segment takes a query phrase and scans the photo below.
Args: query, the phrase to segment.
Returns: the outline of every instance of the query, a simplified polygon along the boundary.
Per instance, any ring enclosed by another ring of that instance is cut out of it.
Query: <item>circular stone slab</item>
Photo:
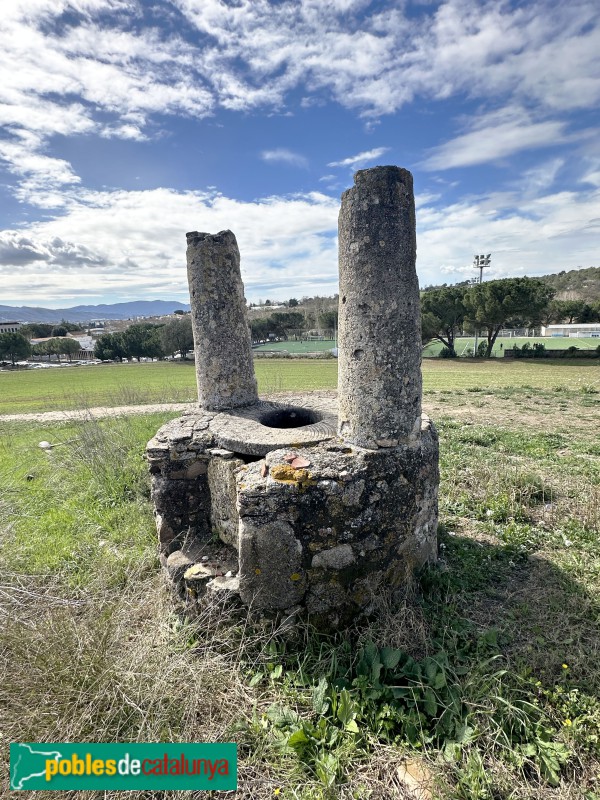
[[[217,439],[219,446],[244,455],[264,456],[272,450],[289,447],[298,447],[321,442],[336,436],[337,432],[337,403],[334,398],[321,395],[286,395],[285,402],[263,400],[250,406],[220,412],[210,423],[210,431]]]

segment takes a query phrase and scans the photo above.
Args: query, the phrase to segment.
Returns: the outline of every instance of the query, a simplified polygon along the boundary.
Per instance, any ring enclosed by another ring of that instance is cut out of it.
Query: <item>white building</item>
[[[0,333],[9,333],[18,332],[21,326],[21,322],[0,322]]]
[[[600,322],[594,323],[583,323],[561,324],[555,324],[546,326],[542,326],[541,333],[542,337],[561,337],[584,338],[590,337],[593,338],[600,338]]]

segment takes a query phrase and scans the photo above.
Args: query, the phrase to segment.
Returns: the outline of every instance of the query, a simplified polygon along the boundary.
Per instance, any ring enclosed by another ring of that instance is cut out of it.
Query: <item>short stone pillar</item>
[[[235,235],[227,229],[214,235],[196,232],[187,233],[187,266],[194,340],[199,403],[203,409],[217,411],[247,406],[258,402],[257,385],[254,372],[250,334],[246,317],[244,290],[240,270],[240,256]]]
[[[415,268],[416,252],[415,216],[412,174],[408,171],[392,165],[358,171],[354,177],[354,187],[343,193],[339,221],[339,434],[348,443],[371,449],[407,444],[419,437],[421,429],[421,341],[418,281]]]

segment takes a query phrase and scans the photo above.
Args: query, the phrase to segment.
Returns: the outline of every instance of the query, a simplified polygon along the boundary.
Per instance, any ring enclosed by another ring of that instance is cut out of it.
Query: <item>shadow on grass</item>
[[[600,691],[600,604],[595,596],[563,569],[541,553],[527,553],[514,546],[494,543],[442,532],[440,536],[440,561],[438,566],[427,571],[423,579],[424,614],[432,621],[434,637],[450,637],[494,629],[497,633],[498,647],[514,669],[525,675],[534,675],[546,682],[564,681],[566,664],[571,684],[579,684],[587,691]]]

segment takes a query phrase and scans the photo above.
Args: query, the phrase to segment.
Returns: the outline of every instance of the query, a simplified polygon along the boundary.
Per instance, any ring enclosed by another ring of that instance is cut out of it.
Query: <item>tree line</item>
[[[192,324],[190,316],[178,316],[165,324],[139,323],[130,326],[122,332],[102,334],[95,343],[94,354],[99,360],[113,360],[120,361],[124,359],[161,358],[178,353],[184,358],[193,348]],[[0,334],[0,359],[9,359],[14,366],[17,361],[26,359],[32,356],[57,356],[60,361],[62,355],[68,356],[69,360],[82,348],[77,339],[67,338],[67,329],[64,324],[57,326],[47,326],[43,324],[31,324],[21,328],[19,332]],[[45,341],[32,345],[28,337],[38,338],[40,334],[52,337]],[[77,330],[77,326],[68,325],[70,330]]]
[[[21,331],[9,333],[0,334],[0,359],[9,359],[14,367],[16,361],[26,359],[32,356],[49,356],[56,355],[60,361],[61,355],[66,355],[71,361],[74,354],[81,350],[81,345],[76,339],[66,338],[67,330],[55,328],[55,332],[47,341],[31,344],[28,338]]]
[[[101,360],[113,360],[117,361],[146,358],[162,358],[179,354],[184,358],[194,348],[191,318],[188,314],[173,319],[162,325],[157,325],[150,323],[137,323],[130,326],[125,331],[103,334],[96,340],[94,352],[96,357]]]
[[[600,301],[554,300],[555,290],[545,280],[526,278],[501,279],[473,285],[468,283],[433,288],[421,293],[422,341],[437,339],[447,347],[447,355],[455,356],[455,338],[462,333],[471,333],[478,329],[485,337],[484,355],[489,358],[501,329],[509,327],[532,327],[542,324],[600,322]],[[165,324],[135,323],[123,331],[101,335],[95,343],[95,356],[102,360],[161,358],[179,353],[184,358],[194,347],[190,315],[179,315]],[[17,360],[28,358],[32,353],[72,357],[81,347],[77,341],[66,337],[67,332],[79,329],[77,325],[63,321],[56,327],[41,323],[32,323],[22,327],[20,332],[0,334],[0,359],[9,358],[14,365]],[[249,324],[253,341],[265,341],[271,336],[283,339],[306,333],[308,323],[316,323],[319,327],[332,331],[337,327],[337,311],[323,310],[309,319],[300,311],[273,312],[270,316],[252,319]],[[33,337],[50,336],[47,341],[32,347],[26,335]]]
[[[286,340],[292,337],[305,335],[307,331],[316,328],[326,331],[332,335],[337,327],[337,311],[326,310],[318,312],[273,312],[269,316],[250,319],[249,324],[253,343],[266,341],[271,337]]]
[[[421,298],[422,324],[422,337],[424,342],[437,338],[447,349],[447,355],[455,356],[455,338],[463,332],[470,333],[479,330],[485,337],[484,356],[490,357],[498,335],[503,328],[535,327],[541,324],[584,322],[600,322],[600,301],[592,302],[554,300],[555,289],[542,280],[524,277],[502,279],[471,285],[459,285],[439,287],[424,292]]]

